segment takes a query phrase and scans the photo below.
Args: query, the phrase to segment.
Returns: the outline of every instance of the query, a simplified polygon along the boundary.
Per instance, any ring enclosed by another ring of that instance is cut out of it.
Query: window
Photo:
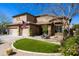
[[[62,26],[55,26],[55,32],[62,32]]]

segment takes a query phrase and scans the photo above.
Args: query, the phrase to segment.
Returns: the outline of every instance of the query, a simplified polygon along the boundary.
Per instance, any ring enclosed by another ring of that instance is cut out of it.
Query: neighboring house
[[[42,35],[43,34],[43,30],[44,26],[47,26],[48,33],[47,34],[51,36],[58,34],[56,33],[61,33],[58,35],[62,34],[62,31],[63,29],[68,27],[68,18],[67,17],[63,17],[51,15],[46,15],[34,16],[28,13],[24,13],[22,14],[18,14],[20,15],[13,16],[13,24],[12,24],[8,26],[9,30],[9,34],[13,35],[17,35],[18,37],[18,35],[23,36],[27,36],[32,35],[33,36],[38,35]]]

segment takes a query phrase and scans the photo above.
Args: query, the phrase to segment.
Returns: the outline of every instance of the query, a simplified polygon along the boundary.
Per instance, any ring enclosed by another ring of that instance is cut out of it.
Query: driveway
[[[20,39],[20,38],[26,38],[22,36],[11,36],[11,35],[3,35],[3,36],[0,36],[0,39],[4,42],[4,44],[0,44],[0,56],[6,56],[5,51],[7,48],[11,48],[11,45],[13,41],[15,41],[16,39]],[[15,49],[14,52],[16,52],[16,54],[10,56],[46,56],[46,55],[41,55],[41,54],[24,53],[24,52],[16,51]],[[60,56],[61,54],[58,53],[58,54],[52,54],[52,55],[49,55],[49,56]],[[48,56],[48,55],[47,56]]]

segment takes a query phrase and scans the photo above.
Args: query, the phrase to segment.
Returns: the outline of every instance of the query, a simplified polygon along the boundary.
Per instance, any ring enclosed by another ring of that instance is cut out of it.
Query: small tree
[[[79,24],[74,24],[73,27],[75,29],[79,29]]]
[[[9,25],[11,23],[9,18],[4,14],[2,14],[4,13],[0,14],[0,34],[7,34],[7,29],[8,31],[7,25]]]
[[[74,24],[73,27],[76,32],[76,35],[79,35],[79,24]]]

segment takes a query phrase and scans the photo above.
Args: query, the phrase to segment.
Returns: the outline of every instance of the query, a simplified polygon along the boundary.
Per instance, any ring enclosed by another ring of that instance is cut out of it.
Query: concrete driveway
[[[0,56],[6,56],[5,51],[7,48],[11,48],[11,45],[13,41],[15,41],[16,39],[20,39],[20,38],[26,38],[22,36],[0,35],[0,38],[4,42],[3,44],[0,44]],[[16,52],[16,54],[10,56],[46,56],[46,55],[41,55],[41,54],[24,53],[24,52],[16,51],[15,49],[14,52]],[[58,53],[58,54],[52,54],[52,55],[50,55],[50,56],[60,56],[61,54]],[[49,56],[47,55],[47,56]]]

